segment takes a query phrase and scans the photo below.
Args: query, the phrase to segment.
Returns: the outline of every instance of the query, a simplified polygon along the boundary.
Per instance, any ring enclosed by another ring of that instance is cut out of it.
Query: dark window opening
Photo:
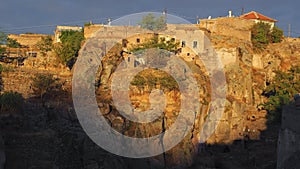
[[[186,46],[186,42],[184,41],[182,41],[182,45],[180,46],[185,47]]]
[[[193,48],[197,48],[198,44],[197,41],[194,41],[193,44]]]
[[[136,40],[137,43],[140,43],[140,39],[138,37]]]
[[[122,47],[126,48],[127,46],[128,41],[125,39],[123,39],[122,42]]]
[[[127,59],[129,63],[131,58],[129,56]]]

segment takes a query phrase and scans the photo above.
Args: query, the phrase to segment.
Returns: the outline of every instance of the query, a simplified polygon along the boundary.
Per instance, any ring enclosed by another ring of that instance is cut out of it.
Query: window
[[[129,56],[127,59],[129,63],[131,58]]]
[[[140,43],[140,39],[138,37],[136,40],[137,43]]]
[[[197,41],[194,41],[193,44],[193,48],[197,48],[198,44]]]
[[[187,56],[190,56],[190,53],[187,53]]]
[[[127,46],[127,41],[128,40],[124,39],[122,41],[122,47],[126,48]]]
[[[180,46],[185,47],[186,46],[186,42],[184,41],[182,41],[182,45]]]

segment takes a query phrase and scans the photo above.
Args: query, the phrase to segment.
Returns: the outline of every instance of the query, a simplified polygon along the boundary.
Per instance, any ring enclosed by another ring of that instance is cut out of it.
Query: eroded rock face
[[[295,103],[289,106],[285,107],[282,113],[282,124],[279,136],[278,145],[278,154],[277,169],[287,169],[300,168],[299,158],[300,146],[300,127],[299,123],[300,117],[300,98],[298,98]]]
[[[0,135],[0,169],[4,169],[5,159],[6,161],[5,152],[4,145],[4,141],[2,137],[2,135]]]

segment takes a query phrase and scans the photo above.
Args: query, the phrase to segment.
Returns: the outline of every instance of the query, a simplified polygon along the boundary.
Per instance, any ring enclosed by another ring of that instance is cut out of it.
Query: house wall
[[[84,37],[87,39],[92,37],[94,33],[103,28],[105,26],[101,24],[102,25],[98,24],[93,24],[95,25],[92,25],[84,27]]]
[[[23,46],[26,46],[30,48],[34,48],[34,47],[42,38],[43,37],[51,36],[53,39],[53,36],[52,35],[38,34],[18,34],[20,35],[14,34],[10,34],[9,33],[8,38],[14,39]]]
[[[254,21],[235,17],[225,17],[221,18],[209,19],[204,19],[200,20],[200,28],[206,29],[211,32],[212,35],[216,35],[227,36],[231,37],[248,41],[251,41],[251,33],[250,29],[255,23]]]

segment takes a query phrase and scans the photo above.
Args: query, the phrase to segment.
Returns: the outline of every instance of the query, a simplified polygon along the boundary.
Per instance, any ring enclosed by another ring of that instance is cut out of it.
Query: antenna
[[[292,37],[291,36],[291,24],[289,24],[288,27],[288,38]]]
[[[245,10],[245,9],[246,8],[242,7],[241,15],[243,15]]]
[[[165,8],[162,13],[165,17],[167,14],[167,9]]]

